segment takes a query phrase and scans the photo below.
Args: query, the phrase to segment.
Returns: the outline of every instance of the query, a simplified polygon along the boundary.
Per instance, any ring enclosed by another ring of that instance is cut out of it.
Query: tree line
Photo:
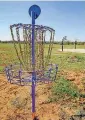
[[[76,42],[77,45],[85,45],[85,42],[83,41],[65,41],[63,43],[65,45],[74,45],[75,43]],[[9,40],[11,41],[1,41],[0,39],[0,43],[13,43],[13,41]],[[57,44],[63,45],[62,44],[62,42],[63,41],[55,41],[52,43]],[[46,45],[47,44],[51,43],[49,41],[45,41]],[[18,41],[15,41],[15,43],[18,43]],[[23,43],[23,41],[19,41],[22,43]]]

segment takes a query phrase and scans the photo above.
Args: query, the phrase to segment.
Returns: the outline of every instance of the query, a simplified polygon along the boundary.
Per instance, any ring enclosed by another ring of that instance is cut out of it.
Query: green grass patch
[[[65,79],[66,78],[60,77],[62,78],[57,79],[56,83],[52,86],[52,95],[53,96],[49,97],[50,102],[54,101],[58,101],[62,99],[63,100],[64,98],[64,100],[68,98],[72,99],[77,98],[78,98],[80,94],[79,95],[79,91],[77,87],[77,86],[70,81]]]
[[[73,53],[69,52],[71,53],[67,52],[69,53],[62,52],[58,52],[58,49],[61,49],[61,45],[54,44],[53,46],[51,60],[52,63],[58,64],[59,70],[59,71],[64,70],[74,70],[72,71],[80,70],[78,71],[82,70],[82,72],[85,68],[85,54],[83,53]],[[6,43],[8,44],[4,43],[0,43],[0,72],[4,72],[3,71],[5,67],[6,66],[10,64],[14,64],[14,63],[19,61],[16,54],[14,47],[15,46],[11,43]],[[45,56],[48,52],[48,46],[50,45],[46,44],[45,47],[45,51],[44,49]],[[75,46],[73,45],[64,45],[64,48],[72,48]],[[85,46],[83,45],[77,45],[78,48],[84,48]]]
[[[52,54],[52,55],[51,59],[52,57],[51,62],[57,64],[58,64],[59,68],[59,71],[64,70],[78,71],[82,70],[80,71],[83,71],[85,68],[85,54],[83,53],[68,53],[70,52],[66,53],[60,52],[58,54],[56,49],[56,55]]]

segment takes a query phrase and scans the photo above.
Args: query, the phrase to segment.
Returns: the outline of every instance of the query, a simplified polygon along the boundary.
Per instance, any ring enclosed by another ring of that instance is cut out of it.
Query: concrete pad
[[[72,52],[81,53],[85,53],[85,49],[63,49],[63,52]],[[62,51],[62,49],[58,49],[58,51]]]

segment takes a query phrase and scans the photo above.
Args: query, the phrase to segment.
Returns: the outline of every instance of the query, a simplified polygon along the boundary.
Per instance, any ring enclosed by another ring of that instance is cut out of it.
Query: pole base
[[[37,117],[37,116],[32,120],[39,120]]]
[[[36,113],[32,113],[32,116],[33,120],[40,120],[37,118],[39,117],[34,114]]]

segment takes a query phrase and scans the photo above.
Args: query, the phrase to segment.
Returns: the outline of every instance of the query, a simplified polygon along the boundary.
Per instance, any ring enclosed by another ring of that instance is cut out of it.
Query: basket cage
[[[25,70],[23,69],[22,65],[12,64],[14,65],[7,66],[5,69],[6,75],[9,82],[13,84],[21,85],[28,86],[26,85],[31,85],[32,81],[32,72],[23,71]],[[55,81],[58,69],[58,65],[53,64],[49,64],[48,69],[43,72],[42,71],[40,72],[41,71],[38,72],[37,70],[36,75],[36,79],[35,83],[39,83],[37,82],[42,83],[49,83]]]
[[[26,24],[18,23],[20,24],[15,24],[10,26],[11,33],[13,41],[17,56],[20,62],[18,65],[14,64],[15,65],[11,65],[5,68],[6,73],[7,77],[8,80],[12,82],[14,79],[15,83],[17,81],[28,84],[26,82],[32,82],[32,76],[33,68],[34,67],[36,74],[36,81],[47,81],[54,80],[56,78],[56,74],[58,70],[58,66],[56,65],[50,64],[51,55],[53,46],[54,38],[55,31],[51,28],[46,26],[39,25],[35,25],[34,28],[34,36],[35,44],[34,48],[35,52],[35,63],[33,67],[32,63],[32,25],[30,24]],[[47,36],[50,36],[48,37],[49,41],[47,40]],[[49,42],[48,43],[48,44],[45,43]]]

